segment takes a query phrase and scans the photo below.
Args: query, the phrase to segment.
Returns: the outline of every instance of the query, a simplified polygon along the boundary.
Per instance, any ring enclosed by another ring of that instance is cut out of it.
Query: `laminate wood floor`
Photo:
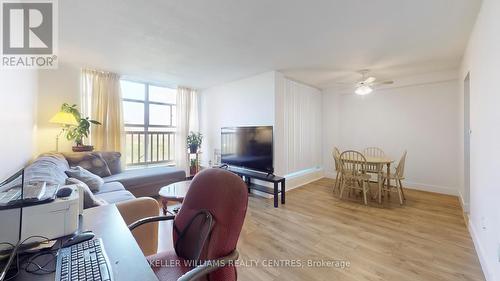
[[[247,215],[238,245],[240,256],[240,265],[238,269],[239,280],[249,281],[300,280],[425,280],[485,280],[470,236],[464,222],[460,205],[457,197],[411,190],[406,191],[407,204],[400,208],[396,193],[381,206],[372,201],[368,207],[363,205],[361,197],[352,196],[347,200],[340,200],[337,195],[332,193],[333,180],[323,179],[287,192],[287,203],[276,209],[272,204],[272,200],[254,196],[250,197]],[[160,229],[160,237],[170,236],[171,229],[164,224]],[[164,240],[160,242],[160,248],[172,242]]]

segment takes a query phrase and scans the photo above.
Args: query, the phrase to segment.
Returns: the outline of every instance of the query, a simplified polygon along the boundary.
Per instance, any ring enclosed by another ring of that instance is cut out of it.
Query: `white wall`
[[[21,70],[0,70],[0,83],[1,87],[0,98],[0,130],[2,133],[2,139],[0,147],[0,154],[3,158],[0,162],[0,181],[4,179],[24,166],[32,159],[35,148],[34,138],[36,107],[38,75],[37,71]]]
[[[49,120],[58,112],[63,103],[75,104],[80,105],[80,70],[76,67],[65,64],[59,64],[58,69],[40,71],[38,88],[39,88],[38,110],[37,117],[37,132],[36,136],[37,148],[37,154],[56,150],[56,136],[60,133],[61,129],[59,125],[49,123]],[[72,142],[66,140],[64,134],[59,137],[59,151],[71,151]]]
[[[201,91],[200,96],[200,129],[204,137],[202,149],[204,153],[202,156],[202,163],[207,166],[210,159],[213,161],[215,148],[220,148],[220,131],[222,127],[237,126],[249,126],[256,125],[274,126],[275,118],[274,114],[275,100],[275,72],[268,72],[259,75],[225,84]]]
[[[322,170],[318,172],[321,161],[321,95],[319,90],[287,79],[280,72],[269,72],[204,90],[200,93],[200,125],[201,131],[204,136],[202,163],[207,166],[209,160],[213,160],[214,149],[220,147],[220,128],[227,126],[264,125],[274,126],[274,165],[276,174],[287,177],[287,190],[291,189],[318,178],[322,176]]]
[[[459,142],[457,138],[458,127],[457,120],[459,113],[458,107],[459,101],[458,88],[455,71],[441,75],[444,81],[421,82],[424,77],[414,77],[401,80],[392,88],[381,89],[368,96],[358,96],[351,93],[339,94],[332,90],[323,93],[324,133],[323,164],[328,176],[333,176],[332,148],[337,145],[341,150],[351,149],[360,150],[369,146],[376,146],[381,148],[392,158],[396,160],[396,166],[404,150],[408,151],[405,173],[407,187],[449,194],[458,195],[458,170],[456,164],[458,160]]]
[[[471,140],[470,203],[469,226],[487,281],[500,280],[500,209],[498,201],[500,200],[500,191],[498,179],[500,164],[500,94],[498,88],[498,83],[500,75],[500,38],[499,34],[500,26],[500,1],[494,0],[484,0],[462,64],[461,85],[469,71],[471,80],[470,103]],[[460,158],[460,168],[463,168],[463,158]],[[463,98],[463,86],[459,91]],[[463,129],[463,117],[460,121]],[[458,107],[463,110],[463,103]],[[460,146],[463,150],[463,141]]]

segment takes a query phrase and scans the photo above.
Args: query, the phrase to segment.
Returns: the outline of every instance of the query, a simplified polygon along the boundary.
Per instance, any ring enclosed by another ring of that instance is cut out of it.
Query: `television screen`
[[[222,128],[221,133],[221,162],[228,165],[241,167],[253,170],[270,173],[274,173],[273,160],[273,126],[257,126],[255,127],[230,127]]]

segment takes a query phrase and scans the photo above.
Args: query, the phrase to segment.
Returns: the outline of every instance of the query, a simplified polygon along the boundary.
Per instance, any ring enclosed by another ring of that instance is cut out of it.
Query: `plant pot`
[[[190,166],[190,175],[193,176],[197,173],[197,167],[195,166]]]
[[[90,145],[83,145],[79,146],[73,146],[72,149],[73,152],[89,152],[94,150],[94,146]]]
[[[189,149],[190,153],[194,154],[197,153],[198,149],[198,146],[196,145],[192,145],[188,147],[190,148]]]

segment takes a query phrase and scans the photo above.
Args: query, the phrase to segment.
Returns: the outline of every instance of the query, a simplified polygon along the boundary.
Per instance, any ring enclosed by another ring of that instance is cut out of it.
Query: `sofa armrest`
[[[158,203],[155,199],[148,197],[143,197],[117,203],[115,203],[126,224],[129,225],[142,219],[159,215],[160,210]],[[139,245],[145,256],[148,256],[156,253],[158,246],[158,222],[142,225],[131,231],[134,237]]]

